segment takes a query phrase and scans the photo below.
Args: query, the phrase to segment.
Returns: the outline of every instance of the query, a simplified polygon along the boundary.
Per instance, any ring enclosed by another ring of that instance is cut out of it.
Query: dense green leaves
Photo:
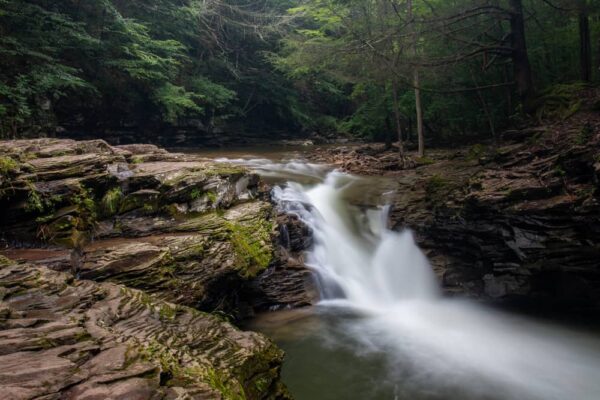
[[[241,116],[246,109],[258,107],[255,100],[261,97],[252,88],[257,85],[270,86],[280,85],[282,78],[270,74],[273,68],[264,58],[264,51],[276,47],[276,39],[271,39],[276,21],[275,11],[283,1],[258,4],[249,0],[158,0],[136,1],[108,0],[69,0],[58,2],[35,0],[0,0],[0,134],[5,136],[27,133],[35,127],[48,133],[58,123],[89,129],[131,126],[152,123],[157,131],[164,124],[176,124],[186,118],[202,118],[208,127],[217,119]],[[276,103],[278,97],[263,93],[261,107],[279,111],[284,105]]]
[[[297,29],[285,38],[282,51],[273,57],[274,64],[300,86],[313,91],[312,82],[325,80],[345,91],[346,97],[352,104],[348,112],[329,114],[337,119],[337,127],[358,135],[379,138],[394,135],[396,127],[390,122],[394,111],[390,94],[395,80],[400,88],[399,101],[402,128],[406,137],[415,129],[416,114],[414,96],[413,70],[419,69],[427,134],[432,139],[454,139],[458,136],[478,135],[491,137],[496,130],[512,123],[516,114],[523,110],[515,86],[514,52],[511,27],[515,1],[503,0],[413,0],[413,16],[411,20],[407,0],[305,0],[288,11],[298,17]],[[580,30],[581,4],[590,18],[592,43],[596,43],[600,28],[594,16],[598,11],[597,0],[523,0],[527,43],[536,87],[539,93],[557,83],[566,83],[580,80]]]
[[[0,136],[50,132],[58,125],[103,131],[112,128],[131,127],[157,131],[198,119],[209,130],[228,121],[242,122],[245,129],[260,131],[306,130],[327,132],[340,131],[383,140],[396,136],[396,110],[405,138],[415,132],[416,118],[413,70],[419,69],[427,137],[437,140],[477,134],[486,136],[511,123],[522,108],[514,84],[510,18],[515,0],[412,0],[412,19],[407,0],[111,0],[68,0],[56,2],[37,0],[0,0]],[[528,50],[537,91],[543,98],[547,88],[581,79],[581,27],[588,21],[593,44],[600,34],[599,0],[523,0]],[[393,88],[397,88],[397,109],[394,105]],[[592,68],[592,79],[598,79],[597,68]],[[594,51],[593,66],[599,62]]]

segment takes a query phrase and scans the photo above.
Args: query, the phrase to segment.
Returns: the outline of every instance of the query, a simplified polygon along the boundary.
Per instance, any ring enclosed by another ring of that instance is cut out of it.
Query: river
[[[302,400],[354,399],[369,400],[459,399],[528,400],[596,400],[600,398],[600,339],[594,334],[495,310],[464,300],[450,299],[442,296],[428,260],[416,245],[410,231],[396,232],[388,230],[387,199],[400,189],[393,181],[362,178],[334,171],[327,167],[296,160],[303,152],[282,153],[274,151],[241,158],[241,154],[219,154],[220,160],[243,164],[255,170],[274,184],[273,196],[280,209],[298,215],[314,232],[314,245],[307,255],[307,263],[316,273],[321,293],[321,303],[310,309],[266,314],[251,322],[249,328],[267,334],[287,352],[283,376],[295,399]]]

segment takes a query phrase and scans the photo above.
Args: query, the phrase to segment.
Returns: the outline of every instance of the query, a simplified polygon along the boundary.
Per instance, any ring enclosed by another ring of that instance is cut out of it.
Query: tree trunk
[[[418,156],[422,158],[425,154],[424,132],[423,115],[420,84],[420,76],[418,68],[414,66],[413,77],[413,82],[415,93],[415,103],[417,122],[418,150]],[[408,8],[408,17],[412,27],[413,43],[413,54],[417,56],[417,35],[414,27],[413,6],[412,0],[408,0],[407,4]]]
[[[592,78],[592,66],[591,43],[589,20],[589,15],[587,7],[586,0],[579,0],[578,4],[579,12],[578,16],[579,24],[580,52],[581,81],[590,82]]]
[[[526,112],[531,111],[532,100],[535,95],[531,68],[528,56],[525,33],[525,29],[522,0],[509,0],[511,16],[510,20],[511,30],[512,59],[514,71],[514,78],[517,86],[517,90],[524,108]]]
[[[400,112],[399,108],[398,95],[398,85],[395,79],[392,81],[392,85],[393,103],[394,111],[398,141],[400,161],[403,166],[404,163],[404,145],[402,135],[402,128]]]
[[[389,115],[386,115],[385,122],[385,124],[386,130],[384,139],[385,143],[385,149],[388,150],[392,147],[392,143],[394,136],[395,138],[394,129],[392,125],[392,122]]]
[[[422,158],[425,154],[424,132],[423,115],[421,99],[420,78],[418,69],[415,68],[414,73],[415,99],[417,122],[418,144],[418,156]]]

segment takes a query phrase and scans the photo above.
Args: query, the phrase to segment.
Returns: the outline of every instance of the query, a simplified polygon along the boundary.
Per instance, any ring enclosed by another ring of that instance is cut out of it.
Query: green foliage
[[[49,2],[38,0],[7,0],[0,3],[0,137],[15,136],[33,129],[47,131],[63,121],[72,122],[74,114],[85,126],[134,126],[154,122],[157,130],[163,124],[177,124],[183,118],[199,119],[209,128],[223,120],[237,116],[254,121],[245,114],[252,110],[278,116],[269,122],[280,123],[286,117],[284,99],[272,94],[281,90],[280,77],[264,59],[263,51],[276,45],[275,25],[270,26],[275,10],[282,11],[280,0],[269,0],[260,4],[249,0],[218,0],[214,2],[157,0],[124,2],[113,0],[90,2]],[[257,94],[257,86],[266,88]]]
[[[202,113],[203,109],[194,102],[194,94],[186,91],[184,87],[176,86],[167,82],[155,92],[155,101],[161,106],[163,117],[165,121],[175,123],[181,117],[189,113]]]
[[[397,81],[401,123],[405,132],[416,132],[416,115],[413,78],[415,65],[420,70],[423,108],[428,136],[447,142],[470,136],[491,137],[492,133],[523,119],[523,110],[518,93],[506,83],[514,81],[510,45],[511,25],[507,22],[513,13],[507,2],[464,0],[450,2],[439,0],[413,2],[416,22],[411,24],[406,2],[381,0],[366,2],[359,0],[338,1],[324,0],[309,0],[293,6],[287,11],[297,17],[295,31],[284,39],[281,51],[269,58],[277,68],[287,74],[301,89],[313,113],[336,116],[339,129],[362,137],[382,139],[395,129],[393,107],[391,103],[391,81]],[[524,7],[533,18],[525,18],[529,61],[533,67],[535,83],[541,94],[536,109],[538,119],[567,118],[579,110],[580,103],[575,94],[584,87],[580,84],[568,84],[580,78],[578,12],[564,12],[548,6],[549,2],[523,0]],[[321,104],[333,98],[317,90],[312,83],[319,80],[335,81],[349,103],[341,113],[335,114]],[[592,37],[600,33],[597,17],[600,10],[597,3],[588,2]],[[472,18],[466,10],[479,8],[482,4],[494,8],[495,17],[482,11]],[[569,2],[564,2],[563,8],[575,11]]]
[[[472,135],[486,136],[524,118],[517,91],[503,84],[515,81],[510,63],[510,10],[506,1],[459,0],[450,2],[442,0],[413,1],[415,22],[411,23],[406,1],[365,0],[213,0],[84,1],[0,0],[0,138],[51,132],[59,124],[103,130],[116,127],[137,127],[158,132],[170,125],[190,124],[210,131],[230,120],[243,121],[244,129],[260,132],[287,131],[346,132],[361,137],[382,140],[396,133],[392,88],[396,82],[402,129],[414,137],[416,113],[412,71],[419,66],[427,137],[450,143]],[[581,104],[575,93],[584,86],[570,83],[579,80],[579,29],[577,12],[560,12],[541,0],[522,0],[527,13],[526,26],[529,55],[539,93],[535,115],[539,120],[567,118],[578,110]],[[600,36],[599,4],[588,1],[592,38]],[[472,17],[465,10],[482,5],[481,13]]]
[[[101,209],[104,215],[109,216],[116,214],[119,210],[121,206],[124,196],[121,188],[117,187],[113,188],[106,192],[101,201]]]
[[[18,163],[13,159],[9,157],[4,156],[0,156],[0,176],[4,177],[9,175],[12,173],[17,171],[19,167]]]
[[[195,97],[200,103],[212,108],[212,109],[219,110],[223,109],[236,99],[237,95],[236,92],[229,89],[204,77],[199,77],[191,80],[189,87],[193,90]]]

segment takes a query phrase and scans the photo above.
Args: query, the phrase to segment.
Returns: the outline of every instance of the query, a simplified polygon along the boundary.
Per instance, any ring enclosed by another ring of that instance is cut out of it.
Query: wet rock
[[[188,398],[216,398],[281,399],[287,398],[285,389],[279,381],[282,352],[260,334],[240,331],[216,317],[173,304],[155,300],[141,292],[116,285],[74,280],[71,275],[27,265],[9,265],[0,269],[0,362],[3,366],[0,372],[0,389],[5,397],[13,399],[52,398],[126,398],[149,399]]]
[[[279,245],[277,250],[278,254],[273,265],[252,283],[250,296],[254,309],[261,311],[304,307],[316,304],[319,299],[319,294],[314,273],[304,264],[304,252],[310,249],[313,239],[311,230],[296,215],[280,214],[277,219],[279,229],[277,239]]]
[[[226,211],[222,215],[208,214],[185,220],[138,217],[119,221],[122,232],[131,238],[97,240],[84,248],[78,276],[85,279],[106,280],[122,283],[130,287],[141,289],[163,299],[209,311],[220,310],[234,315],[238,313],[240,297],[243,285],[267,269],[275,258],[274,248],[271,240],[272,228],[267,221],[272,208],[267,203],[256,202],[241,204]],[[153,232],[155,236],[145,236]],[[131,236],[141,236],[138,240]]]
[[[428,254],[447,291],[487,299],[526,302],[551,308],[589,312],[600,308],[600,211],[595,164],[600,150],[600,133],[583,148],[572,135],[578,131],[577,125],[598,117],[585,114],[568,121],[545,127],[535,143],[507,144],[490,152],[494,161],[482,166],[469,157],[470,151],[463,151],[462,155],[435,157],[435,163],[415,171],[407,171],[397,176],[404,190],[396,196],[392,215],[393,225],[398,229],[408,226],[416,231],[419,244]]]
[[[73,271],[79,278],[120,283],[149,293],[158,298],[209,311],[218,311],[239,319],[249,312],[248,304],[256,304],[257,309],[279,306],[303,306],[311,303],[315,291],[310,272],[299,262],[300,252],[309,246],[311,236],[297,220],[290,219],[276,223],[271,204],[258,199],[262,190],[258,177],[238,167],[192,157],[168,161],[169,153],[154,146],[136,145],[115,147],[103,146],[100,154],[89,153],[97,143],[88,144],[70,141],[49,140],[19,145],[24,149],[47,155],[36,166],[48,179],[28,182],[19,194],[3,199],[10,213],[1,223],[9,241],[41,247],[54,243],[72,249],[68,263],[45,260],[34,260],[42,265],[50,265],[62,271]],[[71,177],[65,157],[85,157],[95,169],[90,177],[84,168]],[[143,162],[133,157],[144,154],[161,155],[162,161]],[[267,301],[254,302],[255,282],[261,282],[260,297],[269,292]],[[26,182],[25,171],[12,176],[13,182]],[[290,243],[279,249],[275,241],[284,236]],[[32,253],[23,253],[22,260],[31,261]],[[67,151],[70,145],[85,150]],[[280,236],[275,225],[282,225]]]

